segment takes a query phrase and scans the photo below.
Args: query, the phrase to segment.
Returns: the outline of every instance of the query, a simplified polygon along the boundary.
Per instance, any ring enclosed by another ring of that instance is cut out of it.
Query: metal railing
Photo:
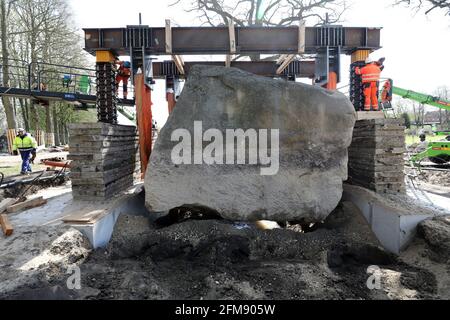
[[[96,95],[96,70],[87,68],[62,65],[40,62],[30,63],[20,60],[9,59],[7,64],[9,80],[4,84],[4,79],[3,66],[0,65],[0,87],[25,89],[34,92],[42,92],[46,91],[54,93],[65,93],[89,95]],[[128,98],[134,97],[134,88],[129,80],[128,87]],[[117,92],[119,98],[123,97],[123,85],[120,84]]]

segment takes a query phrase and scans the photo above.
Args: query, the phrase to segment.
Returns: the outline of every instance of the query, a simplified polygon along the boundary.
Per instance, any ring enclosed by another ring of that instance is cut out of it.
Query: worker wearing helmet
[[[366,61],[366,66],[361,68],[357,67],[355,71],[357,75],[361,75],[364,89],[365,100],[364,111],[371,111],[372,106],[374,111],[378,111],[378,83],[380,79],[381,75],[381,69],[378,63],[374,61],[369,57]]]
[[[116,78],[116,94],[117,94],[119,86],[120,86],[120,82],[123,82],[123,98],[127,100],[128,92],[128,82],[131,75],[131,63],[127,61],[121,61],[117,60],[116,63],[119,67],[118,72]]]
[[[390,80],[388,80],[384,83],[383,87],[382,96],[382,101],[384,102],[388,102],[392,101],[392,93],[391,95],[392,89],[392,85]]]
[[[37,143],[35,139],[23,129],[20,128],[16,137],[13,142],[13,151],[14,155],[18,155],[20,153],[22,160],[21,174],[24,175],[32,172],[31,164],[36,157]]]

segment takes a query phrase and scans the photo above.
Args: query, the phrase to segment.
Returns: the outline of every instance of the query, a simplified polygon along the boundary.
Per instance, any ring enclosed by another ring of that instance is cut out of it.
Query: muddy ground
[[[430,236],[436,228],[433,224],[419,235],[415,242],[399,259],[381,249],[365,221],[352,204],[344,202],[318,229],[308,233],[301,233],[298,226],[272,230],[261,230],[252,226],[217,220],[194,221],[190,220],[160,228],[151,223],[145,216],[122,215],[117,223],[112,240],[107,249],[90,252],[85,240],[78,232],[61,227],[48,237],[46,252],[52,262],[46,264],[42,259],[36,258],[27,264],[28,272],[16,271],[18,263],[10,262],[10,267],[3,253],[0,266],[4,271],[0,276],[0,283],[8,282],[8,286],[0,286],[0,299],[186,299],[428,299],[450,299],[450,260],[441,254],[448,249],[439,244],[443,241]],[[68,290],[67,285],[67,267],[74,264],[81,266],[81,290]],[[381,283],[379,290],[370,290],[366,284],[370,276],[367,271],[370,266],[377,266],[375,276],[379,276]],[[437,222],[440,237],[446,238],[450,233],[450,223]],[[45,232],[41,230],[30,230],[29,242],[36,237],[30,232]],[[40,244],[36,249],[35,255],[45,248]],[[4,243],[0,242],[0,249],[4,249]]]
[[[450,187],[450,170],[446,171],[430,171],[422,170],[419,175],[419,179],[424,182],[427,183],[438,186],[445,187]]]

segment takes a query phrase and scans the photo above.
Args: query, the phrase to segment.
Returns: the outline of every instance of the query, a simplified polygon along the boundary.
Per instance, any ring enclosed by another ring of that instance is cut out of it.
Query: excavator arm
[[[410,90],[403,89],[398,87],[393,87],[393,91],[392,89],[393,94],[424,104],[447,110],[450,110],[450,102],[430,95],[420,93]]]
[[[403,98],[409,99],[420,103],[436,107],[442,109],[450,111],[450,102],[440,98],[410,90],[405,89],[393,86],[392,84],[392,80],[386,80],[390,83],[384,85],[381,97],[382,103],[390,102],[392,95],[397,95]]]

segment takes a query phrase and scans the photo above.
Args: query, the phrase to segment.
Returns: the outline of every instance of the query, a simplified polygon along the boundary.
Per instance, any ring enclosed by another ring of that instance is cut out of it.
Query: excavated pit
[[[123,215],[119,218],[111,241],[106,249],[95,251],[81,264],[82,289],[75,292],[66,290],[66,270],[54,267],[51,276],[44,272],[32,286],[21,286],[9,292],[0,292],[0,298],[111,299],[285,299],[420,299],[443,298],[442,280],[428,270],[403,261],[380,248],[365,221],[351,203],[343,203],[317,229],[307,233],[287,229],[261,230],[250,224],[244,225],[225,220],[198,220],[186,219],[164,227],[158,227],[147,216]],[[374,265],[378,266],[383,277],[381,290],[369,290],[367,286],[368,268]]]

